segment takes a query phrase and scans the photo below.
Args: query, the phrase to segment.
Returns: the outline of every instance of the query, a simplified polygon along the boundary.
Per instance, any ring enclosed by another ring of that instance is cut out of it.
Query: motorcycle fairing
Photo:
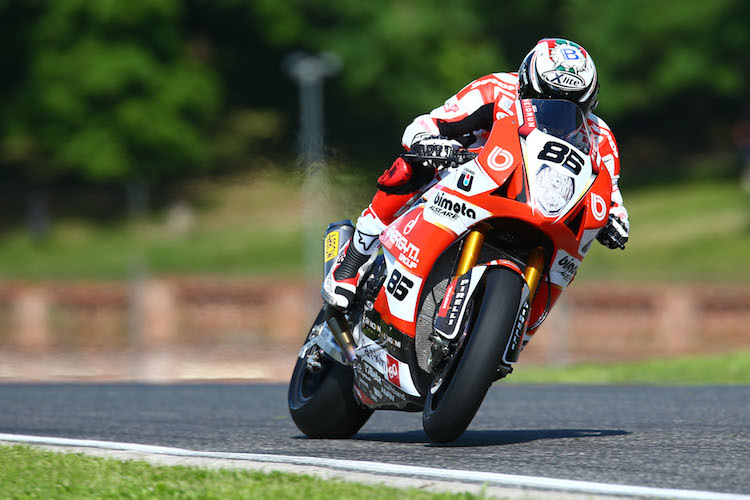
[[[402,361],[390,352],[394,350],[400,352],[406,359],[410,358],[406,354],[411,344],[395,339],[395,335],[390,337],[391,342],[383,342],[383,334],[378,342],[371,338],[372,332],[366,332],[368,321],[362,321],[359,325],[359,344],[356,349],[358,369],[354,370],[354,388],[355,394],[364,405],[374,408],[383,409],[394,409],[412,411],[420,411],[424,400],[415,386],[409,363]],[[381,321],[373,321],[371,315],[377,315],[376,311],[367,312],[370,327],[383,325]]]
[[[417,306],[423,283],[436,259],[453,243],[460,238],[476,223],[493,218],[500,214],[538,226],[555,245],[551,260],[553,284],[564,288],[570,283],[583,258],[582,251],[586,250],[606,218],[601,209],[607,202],[605,186],[608,182],[608,175],[599,175],[583,198],[566,210],[579,218],[575,224],[560,224],[561,216],[549,217],[529,204],[493,194],[492,186],[497,184],[496,179],[482,178],[478,168],[474,178],[479,187],[475,193],[463,193],[457,186],[465,176],[466,166],[445,176],[424,195],[425,202],[409,210],[395,221],[381,237],[388,273],[384,286],[376,301],[375,308],[380,311],[385,320],[410,337],[414,337]],[[524,167],[519,165],[516,172],[509,172],[504,179],[521,178]],[[478,163],[470,162],[469,169],[476,168]],[[577,204],[583,205],[576,211]],[[490,177],[486,169],[483,173]]]
[[[437,183],[427,190],[418,204],[407,211],[392,223],[381,238],[387,269],[386,280],[375,301],[374,309],[380,313],[383,321],[413,339],[415,334],[417,308],[423,285],[438,257],[452,244],[463,237],[476,223],[496,218],[504,218],[528,224],[545,234],[551,245],[547,250],[547,264],[544,271],[549,274],[549,283],[542,283],[534,301],[522,300],[516,318],[523,318],[512,336],[513,344],[504,355],[506,362],[514,362],[522,345],[531,337],[524,334],[528,325],[543,313],[548,302],[552,304],[571,281],[599,230],[605,225],[611,200],[611,179],[606,168],[591,163],[602,160],[595,154],[586,154],[556,137],[537,129],[530,101],[519,104],[518,116],[498,120],[492,130],[485,146],[476,158],[453,170],[441,172]],[[537,177],[542,168],[554,171],[557,178],[571,180],[574,188],[562,206],[551,210],[541,202],[540,191],[543,187]],[[562,148],[561,144],[576,154],[583,164],[573,169],[558,165],[552,153]],[[552,152],[542,156],[545,147]]]
[[[392,356],[398,359],[409,363],[416,358],[413,340],[391,325],[385,322],[381,317],[379,312],[373,309],[363,311],[361,320],[358,325],[359,331],[365,335],[371,340],[382,347]]]

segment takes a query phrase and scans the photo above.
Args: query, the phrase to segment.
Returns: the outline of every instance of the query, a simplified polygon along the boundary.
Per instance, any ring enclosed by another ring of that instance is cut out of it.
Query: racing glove
[[[434,159],[426,160],[423,165],[435,167],[448,166],[453,162],[449,160],[462,145],[458,141],[439,136],[424,134],[418,134],[410,147],[411,152],[420,155],[425,156],[440,157]],[[438,158],[446,158],[447,161],[442,161]]]
[[[624,250],[626,241],[628,241],[629,229],[626,224],[619,218],[610,213],[607,225],[598,233],[597,240],[603,245],[611,249],[619,248]]]

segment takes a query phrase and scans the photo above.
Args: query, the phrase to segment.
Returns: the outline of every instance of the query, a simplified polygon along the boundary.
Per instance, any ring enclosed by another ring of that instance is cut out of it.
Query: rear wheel
[[[289,386],[288,403],[291,415],[298,429],[311,438],[348,438],[355,434],[369,418],[374,411],[359,404],[353,393],[353,371],[351,367],[342,365],[322,353],[317,360],[321,366],[315,371],[308,370],[307,356],[298,358]],[[311,330],[311,334],[324,320],[324,311],[322,309]]]
[[[505,268],[497,268],[487,271],[485,292],[477,315],[470,315],[464,328],[467,334],[463,343],[440,375],[436,376],[431,388],[426,397],[423,415],[423,428],[432,441],[444,443],[454,441],[466,430],[480,406],[490,386],[495,379],[498,366],[513,329],[520,303],[523,280],[517,273]]]

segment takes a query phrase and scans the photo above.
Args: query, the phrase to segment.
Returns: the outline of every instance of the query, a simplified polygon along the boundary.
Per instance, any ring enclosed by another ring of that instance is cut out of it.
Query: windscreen
[[[543,132],[566,141],[587,154],[589,153],[591,146],[591,141],[586,120],[580,108],[571,101],[546,99],[531,99],[536,119],[538,129]]]

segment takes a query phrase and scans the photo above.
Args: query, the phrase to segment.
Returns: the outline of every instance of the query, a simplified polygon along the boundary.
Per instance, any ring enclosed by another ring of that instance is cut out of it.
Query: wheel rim
[[[299,384],[299,400],[303,403],[313,397],[325,379],[330,368],[330,364],[325,362],[324,363],[320,370],[316,372],[311,372],[303,365],[301,375],[302,379]]]
[[[331,364],[332,360],[324,353],[320,356],[321,366],[320,370],[313,372],[307,369],[307,357],[311,355],[309,351],[304,358],[298,358],[290,383],[289,404],[290,408],[299,408],[305,405],[309,400],[313,398],[326,378],[331,368]],[[305,342],[309,341],[310,337],[323,320],[323,311],[321,311],[317,317],[306,338]],[[314,345],[312,349],[318,349]]]

